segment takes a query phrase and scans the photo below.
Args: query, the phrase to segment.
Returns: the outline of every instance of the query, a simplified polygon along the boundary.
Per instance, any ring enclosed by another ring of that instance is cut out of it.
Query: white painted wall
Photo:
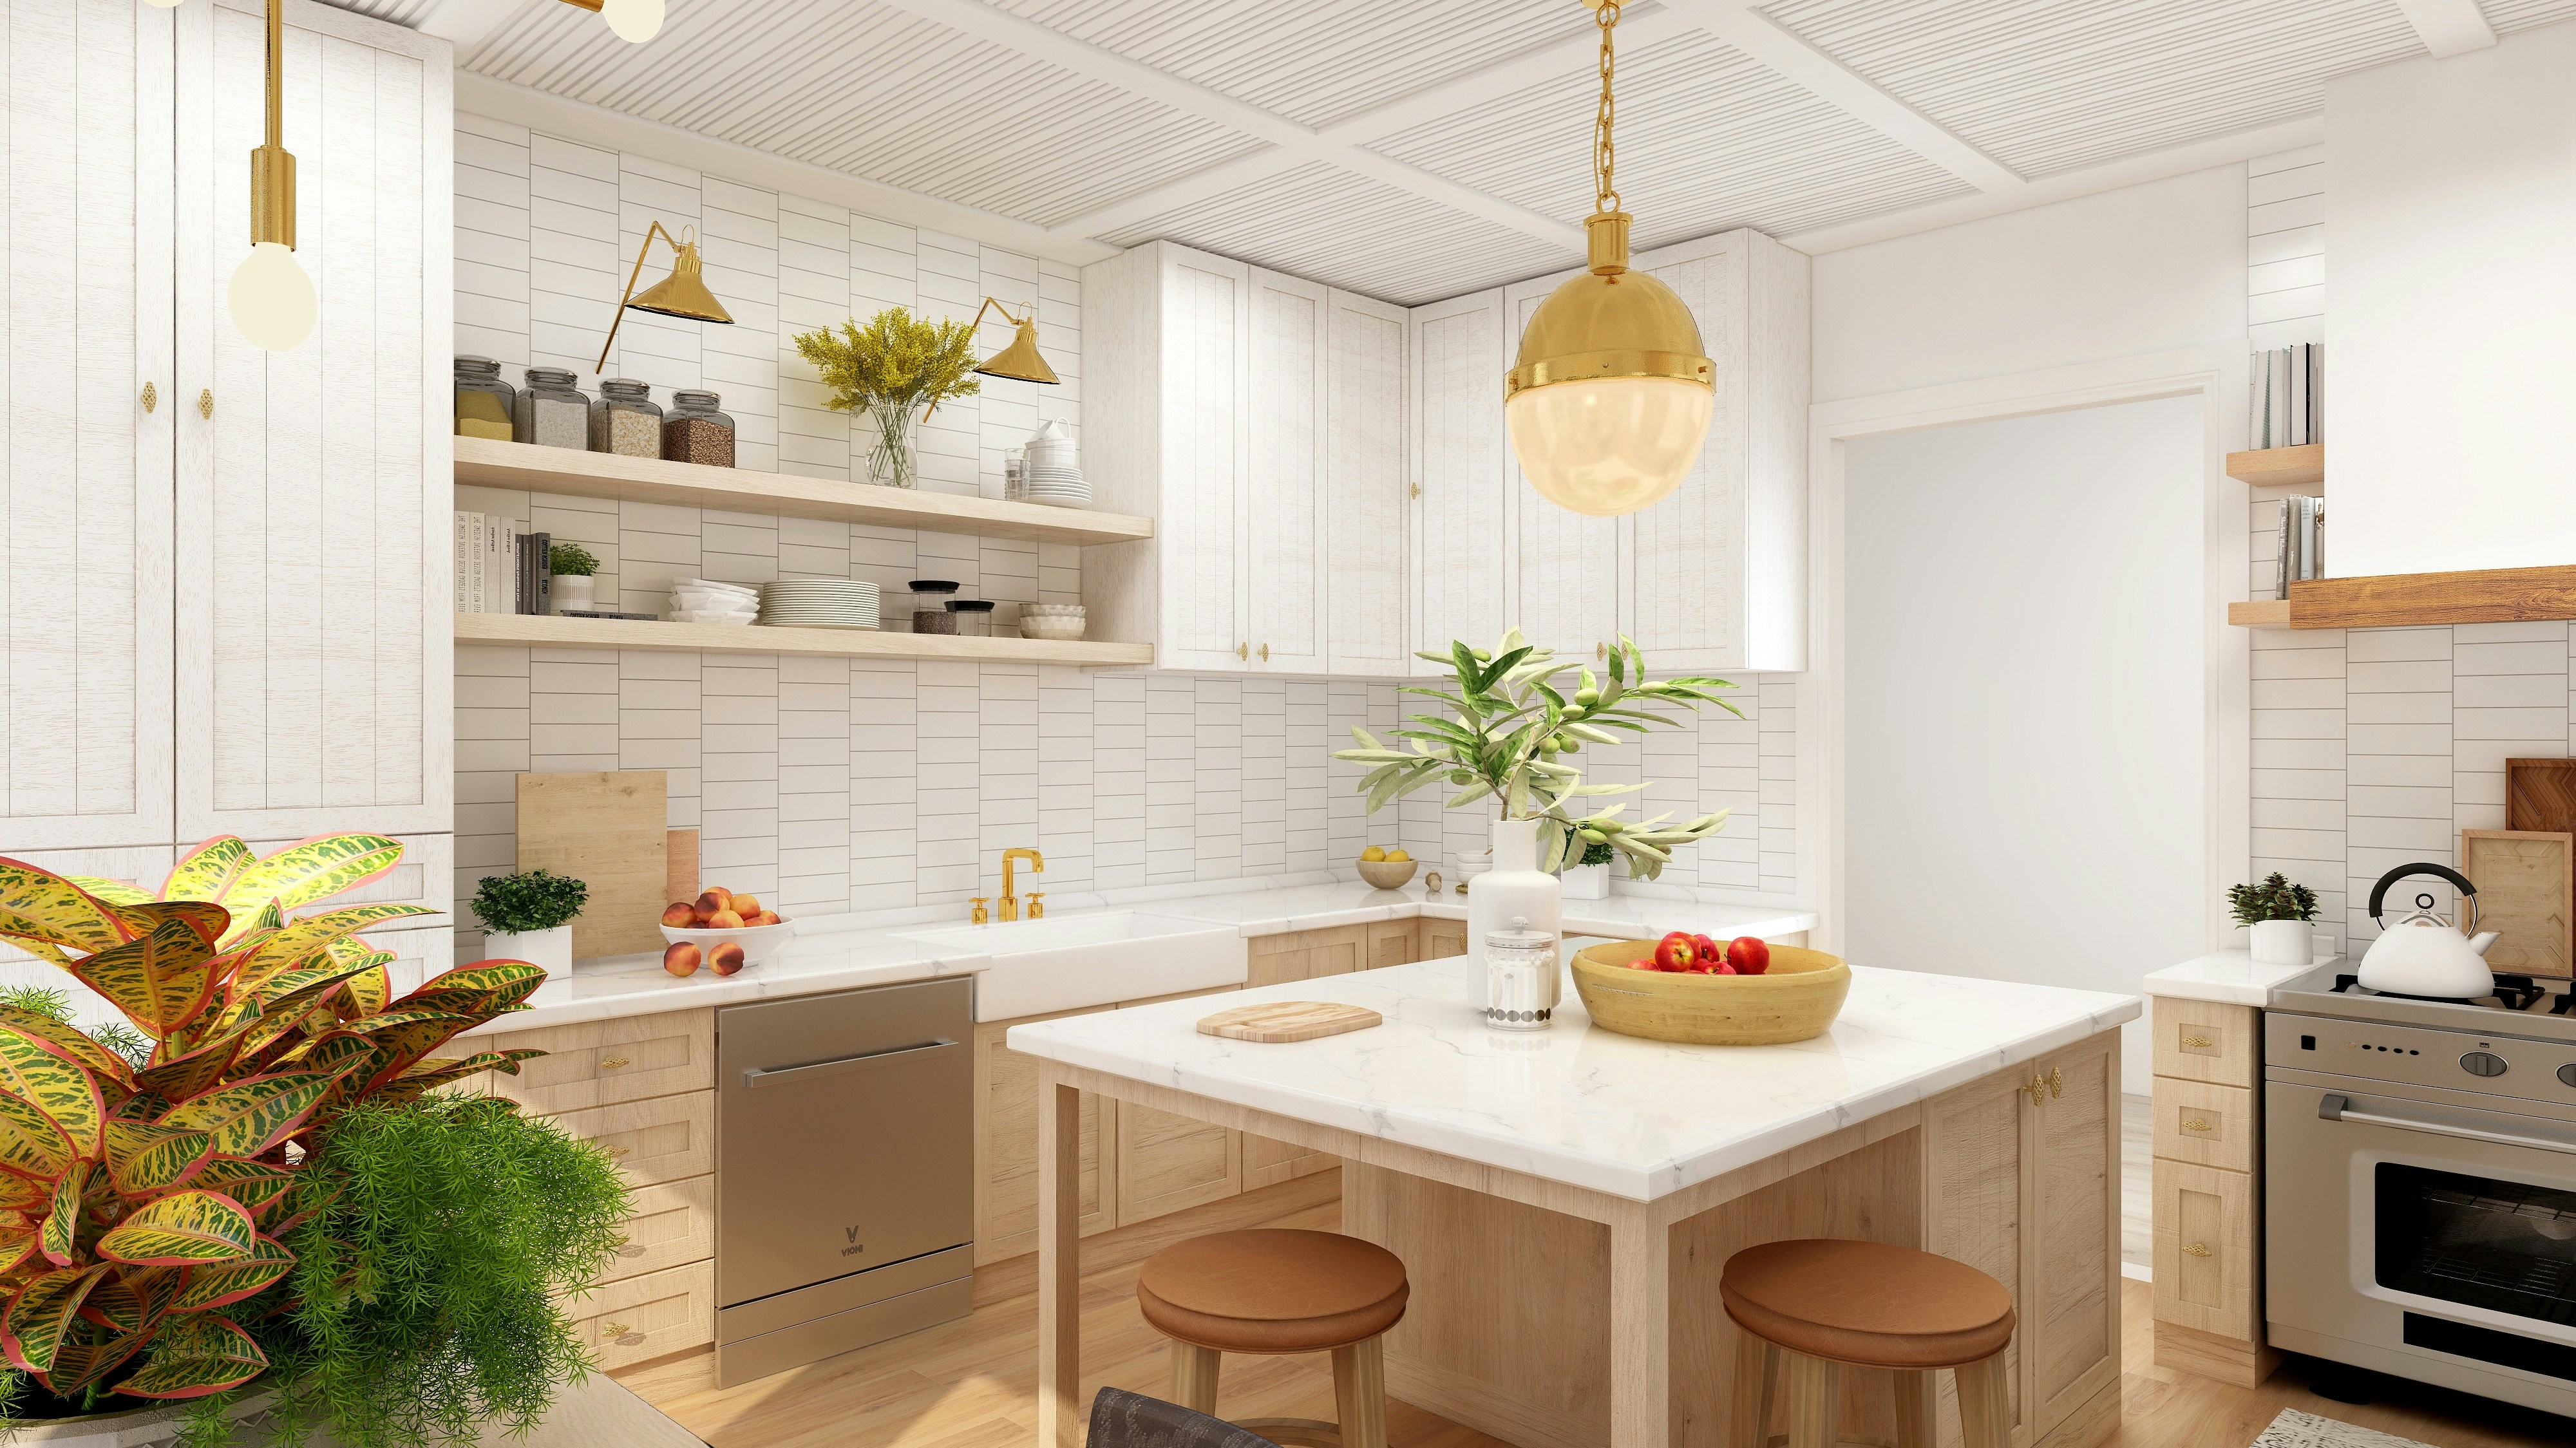
[[[2205,905],[2203,404],[2184,397],[1872,437],[1846,443],[1845,646],[1846,954],[1862,964],[2130,993],[2146,974],[2199,953]],[[2142,1021],[2125,1042],[2126,1090],[2144,1094],[2150,1070]]]
[[[2328,571],[2341,576],[2576,563],[2576,511],[2567,506],[2576,468],[2576,354],[2568,344],[2576,329],[2576,86],[2576,23],[2513,35],[2491,49],[2382,67],[2334,79],[2326,87],[2331,180],[2325,219],[2337,253],[2327,420],[2335,449]]]

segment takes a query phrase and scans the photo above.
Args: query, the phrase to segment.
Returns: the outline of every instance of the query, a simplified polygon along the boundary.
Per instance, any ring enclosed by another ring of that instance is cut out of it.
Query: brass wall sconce
[[[972,370],[978,374],[1020,380],[1047,385],[1059,385],[1060,379],[1039,353],[1036,337],[1037,331],[1034,305],[1024,317],[1014,317],[994,297],[986,296],[973,323],[979,328],[987,310],[997,312],[1017,329],[1014,339],[1005,348]]]
[[[594,374],[603,370],[626,308],[709,323],[731,324],[734,320],[703,283],[701,257],[692,226],[684,226],[680,238],[673,237],[658,220],[652,222],[640,248]],[[638,296],[634,289],[651,244],[657,236],[676,253],[671,274]]]

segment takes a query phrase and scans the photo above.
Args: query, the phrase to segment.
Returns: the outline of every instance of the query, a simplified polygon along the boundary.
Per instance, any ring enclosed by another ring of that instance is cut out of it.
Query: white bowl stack
[[[1075,444],[1067,433],[1064,419],[1053,419],[1042,425],[1023,451],[1022,470],[1023,499],[1030,503],[1068,507],[1087,507],[1091,500],[1091,491],[1080,470]]]
[[[1087,623],[1085,606],[1077,604],[1023,604],[1020,609],[1019,626],[1023,636],[1032,639],[1070,641],[1082,639]]]
[[[797,579],[775,581],[761,585],[759,622],[764,625],[865,630],[876,630],[880,625],[880,605],[878,585],[868,581],[829,579]]]
[[[747,626],[755,620],[759,601],[756,591],[748,586],[703,579],[687,579],[674,582],[670,621]]]

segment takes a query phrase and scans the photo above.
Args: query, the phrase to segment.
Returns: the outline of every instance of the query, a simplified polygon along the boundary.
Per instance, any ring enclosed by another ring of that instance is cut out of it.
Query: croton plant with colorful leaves
[[[0,1353],[56,1395],[70,1397],[139,1361],[113,1390],[145,1398],[192,1399],[249,1381],[268,1365],[252,1334],[227,1313],[283,1277],[295,1262],[280,1239],[327,1199],[320,1174],[302,1171],[324,1151],[334,1117],[359,1100],[399,1102],[491,1069],[514,1072],[530,1050],[429,1058],[456,1034],[517,1008],[545,977],[539,966],[494,960],[451,969],[401,999],[390,999],[389,954],[370,948],[355,931],[432,910],[394,903],[293,912],[384,875],[403,851],[390,837],[346,834],[308,839],[261,858],[232,836],[209,840],[177,863],[156,896],[128,883],[57,873],[0,857],[0,938],[53,962],[115,1005],[153,1045],[139,1067],[68,1024],[0,1002]]]

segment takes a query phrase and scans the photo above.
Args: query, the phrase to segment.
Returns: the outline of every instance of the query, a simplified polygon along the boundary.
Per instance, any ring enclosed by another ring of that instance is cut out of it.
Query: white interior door
[[[1416,474],[1421,491],[1414,532],[1415,648],[1445,651],[1455,639],[1486,648],[1504,631],[1506,560],[1503,391],[1499,366],[1505,329],[1502,290],[1495,289],[1413,309],[1410,313]],[[1437,667],[1416,659],[1408,671],[1417,675],[1441,672]]]
[[[1162,491],[1157,527],[1162,568],[1163,645],[1157,663],[1166,668],[1202,671],[1243,671],[1250,648],[1248,582],[1243,554],[1248,505],[1251,302],[1250,267],[1226,259],[1168,246],[1160,248],[1163,321]]]
[[[1326,585],[1327,669],[1336,675],[1399,676],[1408,673],[1408,600],[1406,587],[1409,503],[1406,470],[1406,310],[1351,293],[1332,291],[1329,295],[1326,377]]]
[[[1530,641],[1570,657],[1592,658],[1616,634],[1621,520],[1573,513],[1541,497],[1528,482],[1506,437],[1504,447],[1511,583],[1506,601],[1510,616]],[[1508,287],[1504,293],[1509,326],[1489,370],[1488,383],[1498,396],[1531,316],[1558,284],[1577,273],[1570,271]]]
[[[1322,285],[1256,268],[1251,271],[1249,528],[1246,543],[1252,669],[1320,674],[1326,661],[1325,495],[1327,295]]]
[[[0,450],[0,653],[5,662],[7,707],[0,710],[0,852],[165,843],[173,837],[171,510],[172,420],[179,411],[171,365],[172,13],[122,0],[7,0],[0,8],[0,64],[5,64],[5,133],[0,133],[0,413],[9,423]]]

